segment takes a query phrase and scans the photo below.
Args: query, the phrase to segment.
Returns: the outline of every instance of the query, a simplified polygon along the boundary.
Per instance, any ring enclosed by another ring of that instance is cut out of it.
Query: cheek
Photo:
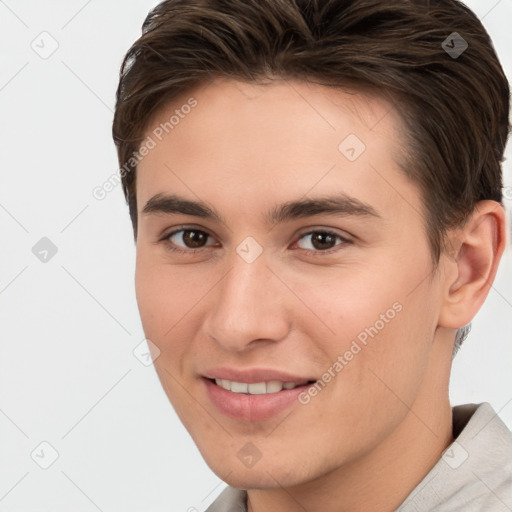
[[[183,363],[190,358],[190,336],[187,330],[194,319],[193,305],[198,301],[196,289],[188,279],[183,278],[189,274],[184,268],[178,271],[158,261],[153,255],[148,254],[142,249],[138,249],[135,279],[136,296],[141,320],[146,338],[150,340],[158,347],[159,355],[154,361],[154,367],[163,388],[174,409],[187,428],[193,427],[193,421],[197,416],[202,421],[201,411],[196,411],[197,404],[188,393],[183,393],[185,378]]]
[[[206,283],[201,284],[188,269],[181,267],[174,268],[163,261],[161,257],[142,247],[138,247],[137,254],[135,277],[135,286],[137,302],[143,326],[156,338],[162,340],[171,336],[170,330],[175,324],[180,323],[187,313],[200,298],[206,288]]]
[[[142,247],[138,249],[135,277],[136,298],[145,336],[157,346],[160,352],[159,357],[154,363],[159,376],[167,381],[167,388],[177,391],[181,388],[174,389],[175,381],[165,372],[164,368],[181,381],[186,377],[186,364],[195,359],[197,352],[195,341],[196,330],[202,325],[204,300],[207,293],[218,279],[218,274],[204,269],[192,269],[192,266],[172,266],[153,253]]]
[[[189,302],[190,288],[179,283],[170,268],[156,262],[154,256],[145,253],[144,249],[138,248],[135,276],[135,285],[136,297],[140,316],[146,337],[158,346],[161,352],[161,356],[165,357],[169,350],[176,351],[180,348],[165,341],[174,338],[176,327],[184,316]]]
[[[327,354],[337,355],[349,349],[352,340],[358,340],[362,343],[375,337],[381,337],[389,330],[389,326],[396,322],[402,308],[403,293],[401,283],[396,279],[389,278],[389,282],[382,282],[383,273],[375,270],[369,271],[361,266],[355,265],[349,268],[332,268],[317,274],[304,272],[289,276],[288,281],[294,283],[293,290],[298,297],[302,297],[311,314],[295,315],[294,321],[302,323],[302,328],[317,344],[321,344]]]
[[[341,403],[353,400],[360,403],[372,402],[379,408],[383,403],[398,402],[397,396],[406,401],[412,399],[421,382],[428,360],[435,323],[435,311],[432,288],[418,269],[410,265],[393,268],[388,265],[385,269],[372,266],[372,273],[358,267],[345,271],[333,269],[333,278],[323,280],[322,285],[313,287],[307,278],[297,279],[297,293],[307,297],[316,316],[310,315],[303,321],[302,328],[315,343],[311,350],[316,350],[315,358],[325,361],[323,370],[336,375],[337,400]],[[350,398],[345,394],[350,389]]]
[[[162,315],[162,307],[165,302],[167,291],[160,283],[159,274],[157,270],[152,268],[150,264],[146,263],[143,257],[138,249],[135,276],[135,287],[137,303],[142,323],[145,331],[146,337],[151,339],[159,337],[156,333],[160,333],[163,329],[165,315]]]

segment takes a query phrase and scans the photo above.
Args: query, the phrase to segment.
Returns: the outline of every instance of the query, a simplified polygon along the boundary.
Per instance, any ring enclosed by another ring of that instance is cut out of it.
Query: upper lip
[[[288,373],[280,370],[259,368],[249,368],[245,369],[225,367],[213,368],[203,372],[203,376],[210,379],[223,379],[236,382],[247,383],[254,383],[274,381],[286,382],[303,383],[316,380],[316,379],[302,375]]]

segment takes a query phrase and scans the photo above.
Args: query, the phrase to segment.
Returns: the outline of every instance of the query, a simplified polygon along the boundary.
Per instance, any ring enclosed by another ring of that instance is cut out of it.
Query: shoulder
[[[221,493],[208,508],[205,512],[247,512],[246,502],[247,496],[247,491],[238,489],[228,486]]]
[[[512,433],[488,403],[459,405],[453,408],[454,435],[458,433],[454,442],[447,448],[438,462],[409,496],[398,510],[402,512],[418,512],[422,511],[451,512],[463,510],[476,510],[483,512],[512,511]]]

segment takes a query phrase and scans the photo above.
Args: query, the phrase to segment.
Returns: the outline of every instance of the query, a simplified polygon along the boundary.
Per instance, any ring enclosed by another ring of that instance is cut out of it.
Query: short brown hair
[[[136,238],[137,234],[136,159],[132,158],[140,146],[151,118],[165,104],[195,87],[221,76],[251,83],[275,78],[298,79],[335,87],[359,86],[393,98],[406,128],[406,161],[399,164],[405,173],[417,184],[422,194],[427,233],[435,263],[441,254],[443,235],[448,228],[460,225],[473,210],[478,201],[488,199],[502,203],[502,180],[501,165],[509,131],[509,86],[488,34],[479,20],[465,5],[455,0],[164,0],[150,12],[142,26],[142,35],[127,52],[121,68],[113,125],[113,135],[122,169],[122,183]],[[463,54],[453,55],[443,49],[454,45],[454,31],[468,44]]]

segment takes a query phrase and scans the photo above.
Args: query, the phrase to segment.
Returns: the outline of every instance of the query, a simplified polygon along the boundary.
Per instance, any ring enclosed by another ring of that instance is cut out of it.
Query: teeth
[[[265,381],[260,383],[252,383],[248,384],[248,393],[251,394],[267,394],[266,385]]]
[[[231,381],[224,379],[214,379],[217,385],[229,391],[237,393],[254,394],[267,394],[279,392],[283,389],[292,389],[303,384],[299,384],[292,382],[286,382],[274,381],[254,383],[244,383]]]
[[[248,393],[248,383],[231,382],[231,391],[237,393]]]
[[[266,383],[266,389],[267,393],[270,393],[277,392],[281,391],[283,387],[283,383],[278,381],[271,381]]]

